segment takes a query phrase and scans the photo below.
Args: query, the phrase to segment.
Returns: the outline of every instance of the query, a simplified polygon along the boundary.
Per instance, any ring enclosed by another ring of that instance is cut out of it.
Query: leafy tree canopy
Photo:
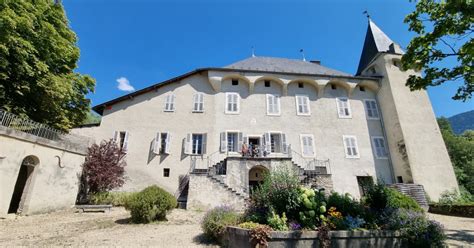
[[[56,128],[67,130],[81,123],[86,117],[89,111],[90,101],[84,96],[94,90],[95,80],[89,76],[74,72],[80,55],[79,49],[76,44],[77,38],[75,34],[68,25],[68,21],[61,4],[55,3],[51,0],[0,0],[0,108],[10,112],[28,117],[36,121],[48,124]]]
[[[462,135],[456,135],[453,131],[447,119],[443,117],[438,119],[438,124],[440,128],[444,141],[448,150],[449,155],[453,164],[454,169],[457,179],[461,189],[461,193],[467,193],[465,191],[469,192],[468,194],[474,195],[474,180],[473,182],[474,174],[474,131],[470,130],[465,131]]]
[[[474,42],[473,38],[474,28],[474,4],[472,0],[448,0],[444,1],[436,0],[418,0],[416,6],[416,10],[405,17],[405,23],[409,23],[409,30],[417,33],[416,37],[412,39],[402,59],[403,68],[406,69],[424,70],[423,75],[411,75],[406,84],[413,90],[425,89],[429,86],[436,86],[449,81],[465,81],[458,89],[452,99],[465,101],[470,99],[474,90],[474,65],[473,61],[474,53]],[[446,61],[456,65],[449,68],[444,66]]]

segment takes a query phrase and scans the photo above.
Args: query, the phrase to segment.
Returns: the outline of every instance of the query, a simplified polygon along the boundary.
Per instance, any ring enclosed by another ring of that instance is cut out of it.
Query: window
[[[266,132],[264,136],[264,153],[268,154],[273,153],[288,153],[288,146],[286,140],[286,135],[282,133],[278,132]]]
[[[302,155],[305,157],[313,157],[315,156],[314,145],[314,139],[313,135],[304,134],[300,135],[300,136],[302,151]]]
[[[357,141],[355,136],[343,136],[344,148],[345,148],[346,158],[358,158],[360,157],[357,145]]]
[[[369,119],[379,119],[379,114],[376,101],[374,100],[364,100],[367,117]]]
[[[207,134],[199,133],[188,133],[186,137],[184,145],[184,153],[190,155],[201,155],[206,153],[206,146]]]
[[[365,92],[365,87],[361,86],[359,88],[360,91]]]
[[[387,159],[388,157],[388,153],[386,147],[385,142],[383,137],[372,137],[372,140],[373,148],[376,158],[381,159]]]
[[[351,118],[351,114],[349,101],[348,98],[336,98],[338,113],[339,118]]]
[[[240,152],[241,146],[242,148],[243,139],[243,135],[241,132],[235,131],[231,132],[227,131],[229,132],[222,132],[221,135],[221,149],[220,147],[221,152]]]
[[[232,84],[233,86],[237,86],[239,83],[240,82],[236,79],[232,79]]]
[[[308,96],[304,95],[296,95],[296,99],[297,115],[310,115],[311,113],[310,111],[309,100]]]
[[[168,112],[173,112],[175,109],[175,96],[174,94],[170,94],[166,96],[165,103],[165,110],[163,111]]]
[[[195,93],[193,96],[193,112],[202,112],[204,111],[203,106],[203,100],[204,94],[202,93]]]
[[[399,68],[401,67],[400,62],[399,60],[395,60],[394,58],[393,63],[393,65]]]
[[[331,84],[331,88],[332,90],[336,90],[337,88],[338,87],[334,84]]]
[[[164,168],[163,171],[163,177],[169,177],[170,173],[170,169],[168,168]]]
[[[300,82],[298,84],[299,89],[300,88],[304,88],[304,84]]]
[[[126,131],[115,131],[113,141],[117,143],[120,149],[121,147],[122,151],[125,151],[125,153],[128,149],[128,143],[129,133]]]
[[[267,115],[280,115],[280,96],[278,95],[272,94],[268,94],[266,95],[267,99]]]
[[[168,132],[158,132],[155,137],[152,147],[153,147],[153,153],[158,154],[170,154],[170,148],[171,134]]]
[[[375,68],[373,67],[369,68],[368,70],[370,74],[376,74],[377,73]]]
[[[239,113],[240,101],[240,97],[238,93],[228,93],[230,92],[226,93],[226,106],[225,113],[232,114],[237,114]]]
[[[270,87],[270,81],[269,80],[265,80],[264,83],[265,88],[266,87]]]
[[[397,176],[397,183],[403,183],[403,177],[401,176]]]

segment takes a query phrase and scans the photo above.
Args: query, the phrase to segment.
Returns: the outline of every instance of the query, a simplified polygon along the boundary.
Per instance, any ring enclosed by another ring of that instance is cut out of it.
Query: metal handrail
[[[36,122],[26,118],[21,117],[3,110],[0,110],[0,126],[2,126],[33,135],[39,137],[47,139],[56,141],[63,140],[68,140],[74,142],[83,143],[88,144],[89,138],[77,135],[72,134],[62,131],[53,128],[41,123]]]

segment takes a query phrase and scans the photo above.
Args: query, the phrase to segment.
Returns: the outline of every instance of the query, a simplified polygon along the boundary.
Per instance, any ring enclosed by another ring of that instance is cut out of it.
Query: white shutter
[[[243,133],[242,132],[238,132],[237,134],[238,138],[237,147],[236,151],[239,151],[242,147],[244,141],[243,137]],[[248,142],[247,145],[248,147]]]
[[[281,113],[280,108],[280,97],[279,95],[275,95],[274,97],[275,103],[275,110],[274,108],[275,112],[274,113],[279,115]]]
[[[114,131],[113,140],[114,142],[118,144],[120,132],[118,131]]]
[[[123,144],[122,150],[126,152],[128,149],[128,147],[129,133],[127,130],[125,133]]]
[[[158,132],[155,137],[153,141],[153,153],[157,154],[161,153],[160,152],[161,141],[160,143],[161,134]]]
[[[247,137],[244,133],[243,136],[243,142],[247,144],[248,146],[249,144],[249,140],[248,135]]]
[[[202,154],[206,154],[207,148],[206,150],[207,144],[207,132],[206,134],[202,134]]]
[[[271,134],[268,132],[264,134],[264,149],[266,150],[267,154],[270,154],[271,152]]]
[[[170,132],[166,132],[165,148],[165,149],[164,153],[169,154],[170,154],[170,150],[171,138],[171,134]]]
[[[285,154],[289,153],[288,152],[288,147],[286,138],[286,134],[282,133],[281,135],[282,143],[282,152]]]
[[[192,134],[188,133],[185,140],[184,145],[184,153],[187,154],[191,154],[192,152]]]
[[[220,135],[220,151],[223,152],[227,152],[227,137],[226,132],[221,132]]]

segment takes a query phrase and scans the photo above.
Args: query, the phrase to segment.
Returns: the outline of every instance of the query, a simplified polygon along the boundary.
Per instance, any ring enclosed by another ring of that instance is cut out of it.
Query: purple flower
[[[291,230],[301,230],[301,228],[302,228],[300,224],[296,222],[291,222],[289,225]]]

